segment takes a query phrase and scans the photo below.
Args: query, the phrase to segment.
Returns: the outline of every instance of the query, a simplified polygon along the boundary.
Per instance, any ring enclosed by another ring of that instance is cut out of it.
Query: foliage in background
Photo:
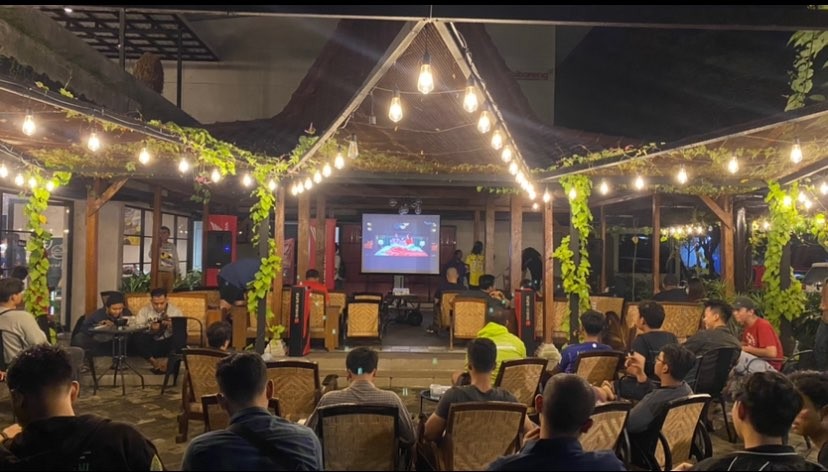
[[[202,286],[203,275],[201,271],[195,270],[189,272],[183,277],[176,280],[173,289],[175,291],[192,291],[197,289]]]
[[[150,291],[151,275],[150,273],[144,273],[137,271],[128,277],[122,277],[121,290],[125,293],[147,293]]]
[[[828,31],[796,31],[790,38],[788,44],[792,46],[797,52],[793,65],[793,70],[789,71],[791,93],[788,97],[785,112],[806,106],[806,100],[821,102],[825,100],[825,95],[821,94],[819,87],[814,93],[814,81],[817,76],[817,72],[823,70],[828,66],[827,62],[816,69],[815,64],[821,51],[828,45]],[[823,10],[828,9],[828,5],[812,5],[808,8]],[[819,83],[817,87],[825,85]]]
[[[26,178],[30,189],[21,191],[21,197],[26,197],[28,192],[28,201],[23,210],[27,224],[27,228],[31,233],[26,244],[26,249],[29,254],[28,266],[29,278],[29,284],[24,294],[24,298],[26,310],[36,316],[49,313],[50,300],[47,276],[50,265],[47,252],[47,247],[52,241],[52,234],[46,229],[47,219],[45,214],[52,191],[58,187],[67,183],[71,177],[71,173],[63,172],[56,172],[50,177],[44,177],[38,169],[31,169]]]

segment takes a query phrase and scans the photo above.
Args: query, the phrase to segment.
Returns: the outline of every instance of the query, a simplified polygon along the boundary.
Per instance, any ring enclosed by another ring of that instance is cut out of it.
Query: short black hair
[[[454,256],[461,255],[462,255],[463,251],[459,249],[458,249],[454,251]]]
[[[216,377],[220,392],[230,401],[238,405],[249,404],[264,391],[268,379],[266,364],[258,353],[247,351],[231,354],[219,361],[216,368]]]
[[[161,297],[165,297],[167,296],[167,292],[166,288],[160,287],[161,288],[156,288],[154,289],[150,292],[151,298]]]
[[[710,308],[714,313],[718,314],[722,320],[726,325],[732,317],[732,307],[725,301],[716,299],[712,299],[704,303],[705,308]]]
[[[123,293],[119,291],[110,291],[106,299],[105,307],[110,307],[115,304],[125,304],[125,297]]]
[[[590,384],[584,379],[574,374],[561,373],[551,377],[543,392],[543,413],[552,433],[563,434],[575,434],[590,419],[595,407],[595,394]]]
[[[25,396],[40,396],[48,390],[69,385],[73,379],[73,372],[68,353],[59,347],[46,344],[40,344],[28,348],[20,352],[8,368],[7,375],[8,388]]]
[[[509,320],[512,315],[512,311],[508,309],[501,307],[494,307],[491,309],[487,309],[485,319],[486,322],[493,322],[507,327]]]
[[[171,234],[171,231],[169,227],[165,226],[161,226],[159,229],[159,231],[161,231],[165,230],[169,233]]]
[[[379,356],[377,352],[367,347],[357,347],[348,352],[346,359],[346,369],[356,375],[366,374],[375,371],[377,368]]]
[[[482,254],[483,250],[483,242],[481,241],[476,241],[473,246],[471,253],[474,254]]]
[[[22,280],[28,279],[29,272],[26,266],[21,265],[17,265],[12,269],[10,273],[10,277],[16,278]]]
[[[305,275],[305,279],[318,278],[316,279],[320,278],[320,274],[318,270],[314,269],[308,269]]]
[[[488,373],[494,371],[496,364],[497,352],[497,348],[495,344],[491,339],[485,338],[475,338],[468,342],[467,351],[468,361],[471,367],[478,373]]]
[[[227,341],[231,338],[232,333],[232,329],[229,323],[222,321],[217,321],[210,325],[207,330],[207,338],[209,347],[217,349],[222,348]]]
[[[581,325],[586,333],[591,336],[595,336],[601,334],[605,327],[606,326],[605,317],[602,313],[594,310],[588,310],[580,316]]]
[[[665,313],[663,307],[658,303],[654,301],[644,301],[639,306],[639,314],[644,319],[647,324],[647,326],[653,329],[660,329],[664,323]]]
[[[667,344],[662,347],[661,352],[663,353],[664,363],[669,367],[671,376],[677,380],[683,380],[695,364],[696,360],[695,354],[687,349],[677,344]]]
[[[800,371],[791,374],[789,377],[797,390],[804,396],[811,400],[816,408],[821,409],[828,405],[828,373],[816,371]]]
[[[801,410],[803,403],[801,396],[789,379],[782,374],[774,371],[757,372],[747,377],[741,382],[735,382],[733,391],[735,400],[741,402],[748,411],[750,423],[759,434],[772,437],[783,437],[788,434],[794,420]]]
[[[24,290],[24,285],[21,280],[16,278],[10,277],[11,278],[0,279],[0,302],[8,302],[13,295],[20,293]]]
[[[494,287],[495,283],[495,277],[490,274],[484,274],[479,277],[478,281],[478,285],[479,289],[484,290]]]

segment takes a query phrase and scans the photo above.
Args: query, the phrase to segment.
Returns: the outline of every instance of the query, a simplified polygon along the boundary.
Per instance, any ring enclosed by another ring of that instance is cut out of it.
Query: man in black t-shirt
[[[68,354],[57,346],[38,345],[24,350],[15,360],[8,370],[7,381],[11,393],[13,409],[22,429],[20,433],[0,444],[0,470],[165,470],[153,444],[132,426],[93,415],[76,416],[72,406],[79,393],[79,383],[72,380],[72,370]]]
[[[644,301],[639,306],[639,317],[636,323],[636,327],[641,333],[636,336],[631,346],[632,351],[644,357],[644,372],[649,379],[655,381],[659,380],[654,370],[656,359],[664,346],[671,344],[678,344],[678,340],[673,333],[661,330],[665,316],[664,308],[659,304],[653,301]],[[616,384],[616,393],[623,398],[633,400],[641,400],[648,391],[640,389],[640,384],[630,377],[624,377]]]

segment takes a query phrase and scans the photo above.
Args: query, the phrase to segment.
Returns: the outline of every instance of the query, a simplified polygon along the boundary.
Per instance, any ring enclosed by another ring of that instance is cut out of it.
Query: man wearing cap
[[[753,372],[766,371],[770,369],[780,370],[782,365],[783,349],[779,338],[772,326],[767,320],[758,316],[756,312],[756,307],[752,299],[745,297],[737,297],[733,304],[733,314],[737,322],[744,328],[741,339],[742,350],[738,364],[735,368],[737,372]],[[776,359],[766,361],[762,359]]]

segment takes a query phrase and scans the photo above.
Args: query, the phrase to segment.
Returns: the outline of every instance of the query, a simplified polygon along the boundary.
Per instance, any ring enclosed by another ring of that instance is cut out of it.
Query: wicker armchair
[[[546,369],[548,363],[548,359],[536,358],[528,358],[524,359],[505,361],[501,363],[495,383],[495,387],[500,387],[505,389],[514,395],[520,403],[527,407],[527,413],[531,415],[535,413],[534,399],[538,391],[541,378]]]
[[[521,404],[502,402],[470,402],[450,405],[445,434],[437,449],[437,465],[440,470],[485,470],[491,462],[502,456],[516,452],[520,444],[520,431],[524,423],[527,408]]]
[[[672,470],[673,466],[688,461],[695,452],[696,458],[700,460],[711,455],[712,449],[706,429],[701,420],[705,415],[711,396],[704,394],[699,394],[669,402],[666,411],[654,422],[653,427],[659,429],[658,438],[653,450],[646,452],[649,470]],[[694,440],[697,434],[701,435],[705,451],[694,451]]]
[[[487,304],[486,300],[475,298],[464,298],[459,296],[454,299],[452,310],[453,312],[453,317],[451,325],[450,342],[450,349],[453,349],[454,339],[473,339],[477,337],[477,333],[485,326],[485,319],[487,308]]]
[[[547,300],[537,300],[535,305],[536,311],[536,333],[543,333],[544,339],[552,339],[558,348],[569,341],[569,334],[561,328],[568,310],[568,301],[563,299],[559,300],[552,300],[553,308],[552,318],[550,323],[547,327],[544,317],[544,304]]]
[[[617,313],[620,317],[623,313],[624,303],[624,298],[618,297],[594,296],[590,296],[590,302],[592,309],[605,314],[610,311]]]
[[[625,353],[618,351],[591,351],[580,353],[575,364],[575,374],[585,379],[592,385],[599,386],[605,381],[611,381],[616,379],[617,373],[622,369],[625,359]]]
[[[229,354],[225,352],[209,349],[184,349],[182,352],[187,373],[182,389],[182,410],[178,417],[178,435],[175,442],[186,442],[188,434],[189,420],[193,419],[203,421],[205,417],[201,400],[201,396],[217,393],[218,387],[215,374],[217,363]]]
[[[593,425],[588,431],[580,436],[579,440],[584,451],[614,450],[627,462],[630,457],[630,445],[625,428],[628,416],[632,405],[627,402],[610,402],[595,407],[592,417]]]
[[[322,446],[325,470],[369,470],[384,471],[399,470],[399,419],[397,407],[361,404],[349,404],[323,407],[318,409],[319,420],[317,426],[317,433]]]
[[[728,348],[711,349],[702,356],[697,357],[697,362],[695,376],[693,383],[694,392],[698,394],[707,394],[711,396],[712,401],[718,401],[721,405],[724,422],[730,443],[735,441],[735,430],[732,433],[727,414],[728,410],[724,390],[728,380],[730,372],[739,360],[741,349],[734,347]]]
[[[361,300],[359,301],[354,301],[348,304],[348,315],[346,325],[346,336],[349,338],[381,338],[381,303],[376,301]]]
[[[335,306],[339,307],[344,310],[347,305],[347,295],[343,292],[329,292],[328,297],[328,302],[329,306]]]
[[[453,291],[443,291],[439,301],[439,322],[438,324],[440,328],[450,328],[452,317],[452,305],[459,292]]]
[[[665,313],[665,318],[662,326],[662,330],[673,333],[678,339],[679,343],[683,343],[687,338],[699,331],[700,325],[704,311],[701,305],[697,303],[664,303],[663,306]]]
[[[314,362],[302,361],[275,361],[267,363],[267,378],[273,382],[273,397],[279,400],[281,416],[293,422],[308,418],[315,408],[323,393],[336,388],[336,375],[326,377],[324,384],[320,382],[318,364]]]
[[[309,296],[310,304],[309,316],[310,318],[309,323],[310,337],[313,339],[324,338],[325,332],[326,306],[325,294],[316,292],[310,292]]]

